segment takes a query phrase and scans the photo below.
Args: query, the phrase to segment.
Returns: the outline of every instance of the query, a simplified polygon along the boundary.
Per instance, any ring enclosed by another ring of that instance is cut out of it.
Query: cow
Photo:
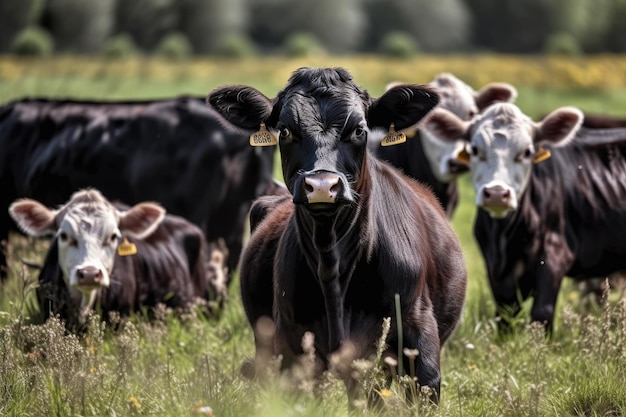
[[[210,243],[224,238],[229,252],[228,268],[231,274],[236,269],[242,246],[247,214],[253,200],[262,194],[286,192],[272,178],[275,151],[270,148],[250,148],[247,134],[228,123],[217,113],[206,107],[204,100],[196,97],[181,97],[174,99],[143,101],[87,101],[32,99],[19,100],[0,106],[0,208],[4,206],[4,216],[0,217],[0,240],[8,239],[9,232],[18,229],[5,210],[16,198],[33,198],[50,207],[65,203],[74,191],[88,187],[96,188],[113,201],[135,204],[141,201],[157,201],[170,213],[184,217],[200,227]],[[0,252],[0,277],[7,277],[5,253]]]
[[[464,147],[464,142],[461,140],[451,143],[437,139],[424,125],[405,132],[408,137],[406,142],[395,146],[380,146],[380,142],[370,141],[368,145],[373,153],[400,169],[406,174],[424,183],[429,185],[443,206],[448,218],[452,217],[458,202],[457,177],[469,170],[468,164],[458,160],[457,156]],[[463,120],[469,120],[476,116],[481,110],[496,101],[513,101],[517,96],[517,90],[511,85],[507,83],[490,83],[477,91],[450,73],[440,73],[428,84],[435,89],[440,97],[439,107],[450,111]]]
[[[161,303],[176,309],[185,309],[198,300],[220,304],[227,296],[226,278],[224,274],[224,258],[219,265],[218,246],[210,250],[200,228],[181,217],[167,214],[157,203],[143,202],[130,207],[110,203],[97,189],[87,189],[75,192],[67,203],[57,209],[50,209],[36,200],[20,198],[10,205],[9,212],[23,231],[31,236],[54,235],[39,275],[37,293],[42,320],[58,314],[70,330],[80,330],[85,324],[88,313],[97,308],[105,319],[114,311],[126,316]]]
[[[472,180],[476,194],[477,213],[474,226],[474,234],[483,255],[490,284],[499,313],[516,314],[520,309],[520,301],[534,296],[531,312],[531,320],[545,324],[548,333],[552,332],[557,296],[563,277],[567,275],[580,281],[626,269],[626,129],[593,129],[581,128],[584,116],[579,109],[572,107],[557,108],[538,122],[534,122],[512,103],[495,103],[469,123],[444,110],[436,110],[428,121],[429,128],[439,132],[439,137],[455,140],[464,136],[468,142]],[[501,329],[511,328],[503,320]]]
[[[271,100],[251,86],[229,85],[216,88],[208,94],[207,103],[237,127],[260,130],[251,136],[251,142],[259,144],[279,144],[284,179],[291,196],[266,198],[253,206],[253,232],[240,260],[241,295],[246,315],[255,333],[256,355],[263,355],[257,322],[270,320],[273,330],[273,354],[282,356],[282,368],[288,369],[303,352],[301,341],[305,334],[313,334],[316,357],[324,369],[329,366],[329,356],[353,347],[353,358],[369,358],[375,351],[385,317],[395,317],[394,298],[399,295],[404,347],[419,349],[416,370],[418,385],[430,387],[438,399],[440,391],[440,349],[459,321],[464,304],[467,276],[461,247],[438,201],[427,188],[371,155],[367,149],[367,140],[393,125],[400,130],[414,125],[438,103],[438,97],[430,87],[406,84],[394,87],[376,99],[356,84],[347,70],[340,68],[304,68],[295,71],[284,88]],[[350,372],[342,375],[350,399],[358,397],[358,383]],[[394,321],[387,342],[389,356],[397,352],[399,335]],[[407,357],[398,359],[409,369]]]

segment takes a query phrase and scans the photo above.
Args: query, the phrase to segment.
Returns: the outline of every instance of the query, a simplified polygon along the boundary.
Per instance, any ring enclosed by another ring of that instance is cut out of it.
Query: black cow
[[[54,234],[54,238],[48,251],[40,273],[37,294],[43,320],[58,313],[69,329],[77,330],[84,324],[88,312],[99,306],[105,319],[112,310],[124,316],[161,303],[173,308],[184,309],[198,299],[219,304],[227,297],[225,270],[220,253],[211,253],[201,229],[179,216],[167,215],[159,204],[143,203],[121,209],[110,203],[98,191],[91,189],[75,193],[69,201],[57,210],[51,210],[35,200],[19,199],[10,206],[10,213],[24,232],[34,236]]]
[[[434,133],[425,126],[421,126],[416,129],[412,129],[406,132],[407,140],[403,143],[392,146],[381,146],[379,142],[371,141],[367,144],[375,155],[400,169],[406,174],[418,180],[423,183],[428,184],[443,206],[447,216],[451,219],[458,202],[457,177],[470,169],[466,163],[458,161],[458,154],[465,147],[462,140],[451,143],[436,138]],[[437,93],[440,97],[438,108],[449,110],[463,120],[470,120],[486,107],[496,101],[513,101],[517,95],[517,91],[512,85],[505,83],[490,83],[477,91],[450,73],[440,73],[429,84]]]
[[[203,100],[195,98],[180,98],[172,100],[116,102],[100,102],[33,99],[13,102],[0,107],[0,205],[6,214],[0,217],[0,240],[7,239],[9,231],[16,227],[5,209],[17,198],[34,198],[51,207],[64,203],[75,190],[94,186],[112,200],[133,204],[144,200],[157,201],[170,213],[184,217],[201,227],[210,243],[223,237],[229,250],[229,270],[235,270],[241,251],[245,220],[252,201],[258,196],[275,191],[276,184],[272,180],[274,149],[251,148],[248,144],[248,135],[228,123],[218,114],[206,107]],[[1,276],[6,278],[6,260],[3,251],[0,255]]]
[[[376,129],[388,129],[392,122],[399,130],[413,125],[437,104],[438,98],[428,86],[398,85],[376,100],[354,83],[349,73],[343,69],[301,68],[294,73],[285,88],[273,100],[249,86],[222,86],[209,93],[207,103],[237,126],[250,129],[263,124],[260,134],[270,142],[271,138],[264,129],[278,133],[284,179],[293,198],[278,197],[260,202],[252,222],[256,227],[242,256],[240,271],[242,297],[248,319],[254,328],[261,317],[270,315],[275,326],[273,353],[283,355],[283,366],[288,367],[302,351],[301,342],[306,332],[314,333],[317,358],[326,366],[331,353],[352,346],[354,358],[370,357],[381,334],[383,318],[394,317],[394,296],[399,293],[405,347],[419,349],[416,368],[419,385],[431,387],[438,395],[440,386],[440,349],[457,324],[464,304],[466,284],[466,271],[460,246],[439,203],[429,190],[369,154],[366,143]],[[387,353],[393,355],[399,346],[396,324],[392,324]],[[351,398],[356,394],[356,382],[351,375],[343,375]],[[409,369],[408,359],[404,358],[405,369]]]
[[[577,109],[569,107],[557,109],[537,124],[513,105],[505,102],[493,105],[472,122],[465,122],[448,112],[436,110],[430,119],[428,127],[440,131],[440,136],[456,140],[465,136],[469,142],[471,172],[476,194],[477,214],[474,233],[483,254],[491,286],[499,312],[517,313],[520,308],[519,301],[534,295],[531,319],[543,323],[552,330],[556,300],[562,279],[566,275],[580,280],[601,276],[626,269],[626,129],[580,128],[584,114]]]

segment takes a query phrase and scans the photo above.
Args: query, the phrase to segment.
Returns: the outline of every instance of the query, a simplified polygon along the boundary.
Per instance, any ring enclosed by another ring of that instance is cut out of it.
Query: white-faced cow
[[[229,269],[234,271],[239,259],[247,215],[252,201],[258,196],[273,192],[276,188],[272,178],[275,152],[270,148],[250,148],[247,133],[227,123],[219,114],[207,108],[202,98],[183,98],[151,101],[107,102],[31,99],[15,101],[0,107],[0,206],[5,212],[0,218],[0,241],[8,238],[9,231],[16,227],[7,212],[8,207],[16,198],[33,198],[52,208],[66,202],[75,190],[90,187],[98,189],[111,200],[132,204],[144,201],[157,201],[170,213],[184,217],[200,227],[210,243],[224,238],[229,251]],[[4,251],[0,251],[0,281],[6,276]]]
[[[12,204],[9,211],[21,229],[29,235],[38,236],[53,234],[53,239],[39,276],[38,298],[43,319],[58,313],[70,329],[77,330],[83,325],[88,312],[98,307],[105,319],[112,310],[126,316],[145,307],[155,307],[159,302],[174,308],[184,309],[196,299],[220,302],[227,296],[223,265],[216,266],[209,257],[210,253],[201,230],[181,217],[166,214],[162,206],[145,201],[127,209],[119,209],[104,198],[98,190],[89,189],[74,193],[68,203],[53,211],[34,199],[20,199]]]
[[[499,103],[491,106],[472,122],[463,121],[443,110],[437,110],[430,119],[429,128],[440,132],[440,137],[458,138],[465,137],[469,143],[471,173],[476,195],[477,215],[474,232],[483,254],[492,290],[499,310],[514,314],[520,310],[519,301],[534,295],[534,302],[531,313],[532,320],[544,323],[552,330],[556,300],[562,279],[565,275],[578,279],[603,276],[626,268],[626,129],[580,129],[584,113],[573,107],[558,108],[539,122],[534,122],[511,103]]]
[[[394,87],[376,100],[356,84],[345,69],[301,68],[294,73],[275,99],[269,99],[256,89],[246,86],[222,86],[209,93],[207,103],[239,127],[263,126],[254,140],[260,143],[273,141],[265,129],[277,133],[284,177],[292,198],[277,198],[259,203],[271,206],[262,220],[256,219],[257,225],[243,254],[240,269],[242,298],[250,324],[254,327],[262,316],[270,315],[275,326],[274,353],[283,355],[283,366],[289,366],[302,351],[301,342],[306,331],[314,334],[316,355],[326,365],[329,355],[348,345],[355,346],[354,357],[368,357],[375,352],[376,340],[381,337],[383,318],[394,317],[394,297],[399,294],[405,347],[419,349],[416,368],[419,385],[431,387],[438,395],[440,387],[440,349],[457,324],[464,304],[466,284],[466,271],[460,245],[435,197],[428,189],[372,156],[367,149],[367,142],[377,129],[388,129],[392,125],[401,130],[416,123],[438,103],[437,95],[427,86],[403,85]],[[388,339],[389,355],[398,351],[398,335],[395,322]],[[351,375],[344,378],[350,396],[355,396],[357,384]],[[409,369],[408,358],[404,358],[405,369]]]
[[[406,132],[407,138],[406,142],[392,146],[381,146],[379,141],[370,141],[368,145],[375,155],[400,169],[406,174],[430,186],[432,190],[443,206],[448,217],[451,218],[458,202],[457,179],[459,175],[469,170],[467,163],[459,161],[457,157],[464,148],[465,142],[461,139],[454,141],[444,141],[436,137],[434,132],[430,130],[424,125]],[[486,107],[496,101],[513,101],[517,95],[517,91],[512,85],[504,83],[490,83],[477,91],[450,73],[443,73],[438,75],[429,84],[439,95],[440,101],[437,107],[448,110],[463,120],[470,120]]]

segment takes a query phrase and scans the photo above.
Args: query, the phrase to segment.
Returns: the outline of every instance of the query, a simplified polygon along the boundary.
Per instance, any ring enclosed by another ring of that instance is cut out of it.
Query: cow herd
[[[80,331],[92,309],[106,315],[114,310],[125,316],[163,304],[180,311],[198,306],[211,315],[226,303],[232,274],[238,268],[243,307],[255,335],[256,357],[251,373],[261,372],[268,355],[282,355],[282,368],[289,368],[303,352],[302,339],[312,333],[319,370],[327,369],[332,355],[341,351],[353,360],[375,355],[385,317],[393,318],[384,353],[406,368],[414,364],[418,384],[429,388],[436,402],[440,388],[440,350],[461,319],[468,277],[460,244],[449,222],[458,201],[457,177],[468,171],[476,194],[475,238],[482,252],[498,315],[520,312],[522,300],[534,297],[531,318],[552,329],[558,292],[564,276],[585,280],[626,271],[626,122],[588,115],[573,107],[558,108],[536,123],[513,104],[518,92],[510,84],[491,83],[476,91],[451,74],[439,74],[428,86],[393,82],[380,97],[372,97],[342,68],[303,68],[296,70],[274,99],[249,86],[227,85],[214,88],[206,97],[149,101],[101,102],[25,99],[0,105],[0,202],[5,211],[0,218],[0,239],[7,241],[11,230],[51,240],[40,271],[37,298],[44,319],[59,314],[70,331]],[[275,144],[279,149],[285,186],[273,179]],[[341,375],[350,397],[358,395],[358,383],[350,371]],[[420,351],[415,363],[397,353],[403,347]],[[8,278],[8,259],[0,253],[0,281]],[[271,327],[271,343],[266,341],[257,324]],[[252,232],[244,246],[247,223]]]

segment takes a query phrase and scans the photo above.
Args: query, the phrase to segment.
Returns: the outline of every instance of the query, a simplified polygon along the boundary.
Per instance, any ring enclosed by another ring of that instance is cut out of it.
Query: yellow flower
[[[383,388],[383,389],[379,391],[379,395],[383,398],[389,398],[392,396],[392,392],[388,389],[387,388]]]
[[[129,399],[128,403],[131,408],[132,409],[137,410],[141,409],[141,405],[139,401],[136,397],[132,396]]]

